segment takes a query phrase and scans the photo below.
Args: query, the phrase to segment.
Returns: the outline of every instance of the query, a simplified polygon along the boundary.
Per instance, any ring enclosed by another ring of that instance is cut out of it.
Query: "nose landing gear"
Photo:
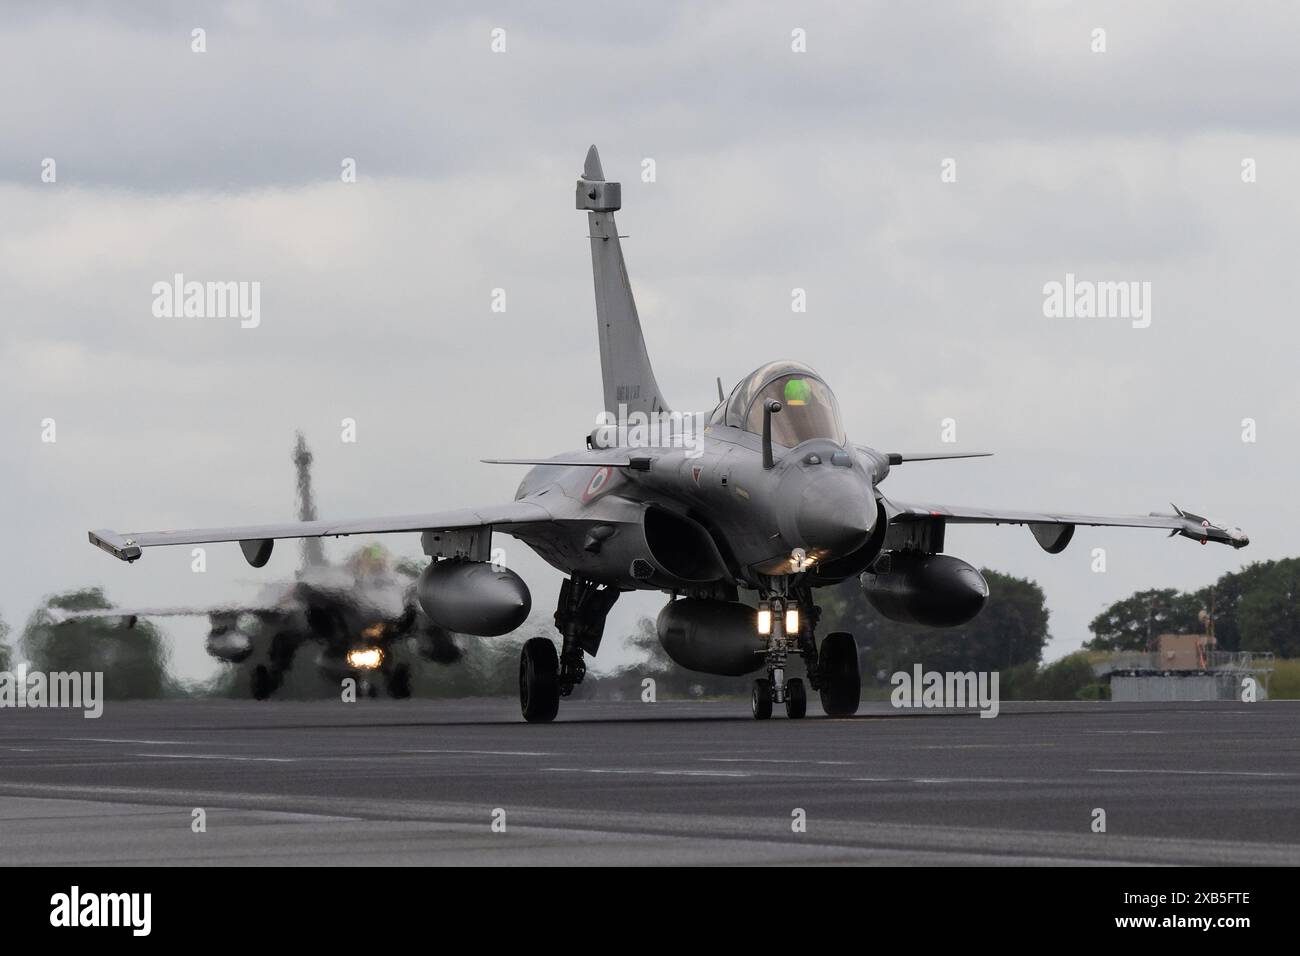
[[[767,676],[754,681],[751,698],[754,719],[770,719],[774,704],[784,704],[788,719],[800,719],[806,715],[807,694],[804,679],[784,677],[786,660],[791,652],[798,653],[804,660],[809,683],[819,694],[823,711],[830,717],[852,716],[858,710],[860,695],[860,676],[857,646],[852,634],[835,631],[824,638],[819,652],[814,635],[820,611],[812,602],[810,592],[806,590],[802,594],[785,599],[774,597],[760,604],[759,633],[766,641]]]

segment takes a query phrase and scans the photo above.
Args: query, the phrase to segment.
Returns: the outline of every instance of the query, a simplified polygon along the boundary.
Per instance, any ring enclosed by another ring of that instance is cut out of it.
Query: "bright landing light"
[[[357,669],[370,670],[379,667],[383,659],[383,654],[380,648],[363,648],[351,650],[347,653],[347,661],[350,667]]]

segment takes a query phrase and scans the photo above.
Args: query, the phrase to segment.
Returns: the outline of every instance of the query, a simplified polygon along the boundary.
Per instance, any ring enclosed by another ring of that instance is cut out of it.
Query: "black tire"
[[[755,719],[763,720],[771,718],[773,706],[770,681],[766,679],[756,679],[753,683],[751,695],[752,712]]]
[[[387,680],[387,690],[390,696],[396,699],[408,699],[411,695],[410,672],[409,664],[401,663],[394,667]]]
[[[835,632],[827,635],[822,642],[819,655],[819,691],[822,708],[827,715],[834,717],[851,716],[858,711],[860,694],[860,677],[857,645],[852,635],[845,632]]]
[[[521,651],[519,684],[521,709],[524,719],[529,722],[550,722],[557,716],[560,696],[559,679],[559,659],[554,645],[548,638],[536,637],[525,642]]]
[[[251,683],[252,696],[257,700],[264,700],[268,698],[274,689],[275,684],[270,671],[265,665],[257,665],[252,672]]]
[[[799,719],[805,717],[807,706],[807,696],[804,681],[799,678],[794,678],[787,681],[785,706],[787,717],[791,719]]]

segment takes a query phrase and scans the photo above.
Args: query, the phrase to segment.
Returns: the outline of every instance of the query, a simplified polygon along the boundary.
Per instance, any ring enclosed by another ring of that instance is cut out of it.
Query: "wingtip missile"
[[[138,559],[141,555],[141,548],[131,539],[109,529],[100,529],[88,532],[89,542],[119,559],[129,563]]]
[[[1232,527],[1212,521],[1204,516],[1184,510],[1171,502],[1174,514],[1160,517],[1175,517],[1183,519],[1183,527],[1173,529],[1170,536],[1179,535],[1205,544],[1211,541],[1229,545],[1238,550],[1249,545],[1251,539],[1238,527]],[[1154,511],[1152,516],[1160,516]]]

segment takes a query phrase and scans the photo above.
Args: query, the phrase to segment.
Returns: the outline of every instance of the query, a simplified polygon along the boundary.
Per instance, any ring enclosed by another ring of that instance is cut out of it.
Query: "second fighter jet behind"
[[[563,645],[538,636],[522,646],[519,682],[522,713],[528,721],[549,721],[585,672],[585,658],[599,649],[607,613],[622,591],[650,588],[672,595],[658,618],[658,636],[669,656],[688,669],[727,676],[761,672],[752,689],[753,716],[766,719],[778,703],[792,719],[805,716],[807,695],[803,678],[785,678],[787,659],[799,655],[824,712],[836,717],[857,712],[860,690],[859,658],[854,636],[839,631],[818,639],[815,590],[858,575],[867,600],[889,618],[940,627],[963,624],[981,611],[989,591],[976,567],[943,551],[949,523],[1021,524],[1049,554],[1064,551],[1078,525],[1152,528],[1199,541],[1245,547],[1246,534],[1189,512],[1111,515],[1024,511],[909,503],[885,495],[881,489],[893,468],[912,461],[975,456],[881,452],[848,439],[832,389],[810,367],[791,361],[771,361],[742,379],[695,428],[695,418],[672,413],[655,380],[629,282],[613,213],[621,207],[620,184],[606,181],[594,146],[576,188],[576,206],[588,214],[606,421],[586,437],[585,448],[547,459],[510,459],[501,463],[532,465],[511,502],[470,509],[387,517],[155,532],[92,531],[90,541],[122,560],[135,561],[146,547],[237,541],[253,567],[265,565],[276,539],[376,533],[418,533],[430,562],[418,581],[418,599],[429,620],[450,632],[483,636],[501,635],[521,626],[531,609],[531,594],[519,575],[490,561],[493,531],[517,537],[565,575],[554,617]],[[740,590],[757,591],[758,610],[738,600]]]

